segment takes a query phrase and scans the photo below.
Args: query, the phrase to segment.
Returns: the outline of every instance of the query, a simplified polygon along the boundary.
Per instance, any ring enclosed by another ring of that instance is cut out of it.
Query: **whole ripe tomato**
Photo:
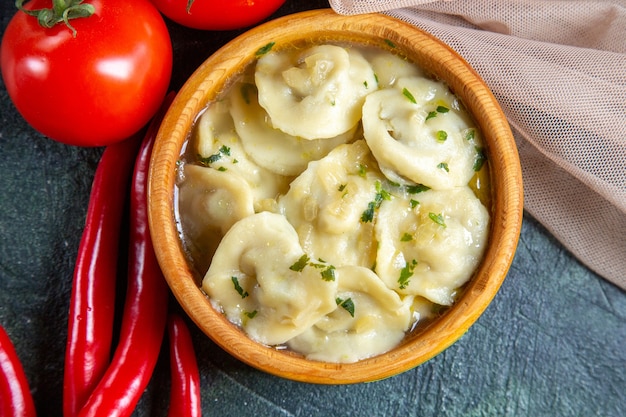
[[[228,30],[244,28],[259,22],[268,17],[286,1],[284,0],[169,0],[151,0],[165,16],[184,26],[196,29],[207,30]]]
[[[36,17],[19,10],[9,23],[3,36],[0,53],[0,63],[3,77],[9,96],[25,120],[41,133],[57,141],[72,145],[87,146],[103,146],[123,140],[140,130],[157,111],[168,89],[172,70],[172,45],[168,30],[159,12],[149,0],[116,1],[104,0],[85,0],[96,10],[92,16],[72,19],[68,22],[76,31],[74,36],[71,28],[62,23],[47,29],[39,25]],[[51,7],[51,0],[32,0],[24,5],[24,9],[33,10]]]

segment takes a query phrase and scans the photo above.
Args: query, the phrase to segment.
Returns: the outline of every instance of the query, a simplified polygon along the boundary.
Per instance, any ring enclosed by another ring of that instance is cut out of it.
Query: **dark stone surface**
[[[587,270],[529,216],[525,216],[520,244],[507,280],[486,312],[458,342],[437,357],[409,372],[380,382],[346,386],[321,386],[286,381],[257,371],[233,359],[192,326],[202,380],[202,403],[205,416],[322,416],[339,415],[368,416],[625,416],[626,412],[626,293]],[[23,362],[40,416],[60,416],[67,316],[73,267],[82,230],[93,174],[102,150],[71,147],[56,143],[33,131],[13,108],[2,83],[0,97],[0,323],[7,329]],[[169,23],[177,59],[172,88],[179,88],[183,80],[213,51],[240,32],[197,32]],[[164,350],[150,386],[138,405],[135,416],[166,416],[169,382],[168,357]],[[326,1],[289,1],[277,14],[328,6]],[[14,12],[12,0],[2,0],[0,15],[2,32]]]

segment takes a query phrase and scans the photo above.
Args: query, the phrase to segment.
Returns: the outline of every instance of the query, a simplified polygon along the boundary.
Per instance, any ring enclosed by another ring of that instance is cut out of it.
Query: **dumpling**
[[[290,348],[305,355],[309,359],[330,362],[354,362],[386,352],[396,346],[403,338],[410,325],[412,317],[411,308],[413,297],[402,298],[395,292],[386,287],[378,277],[370,269],[359,267],[348,266],[337,269],[336,274],[338,283],[337,306],[333,312],[326,315],[312,327],[286,343]]]
[[[202,282],[202,288],[211,299],[224,313],[230,321],[242,327],[253,340],[269,345],[279,345],[303,332],[324,316],[336,308],[337,283],[333,275],[329,278],[324,275],[324,271],[334,271],[334,266],[318,262],[313,267],[305,263],[296,267],[306,255],[299,244],[296,232],[283,215],[267,212],[262,212],[245,218],[234,224],[219,244],[212,263]]]
[[[235,222],[254,213],[253,198],[251,190],[247,183],[237,176],[232,176],[220,171],[186,163],[183,167],[183,181],[179,183],[178,194],[178,211],[185,214],[180,216],[181,226],[187,238],[185,240],[191,253],[194,258],[203,260],[201,269],[205,271],[219,241],[222,237]]]
[[[294,136],[306,139],[319,139],[336,137],[348,131],[356,126],[361,117],[361,109],[365,95],[377,89],[376,78],[371,66],[358,51],[333,45],[318,45],[310,48],[298,55],[281,52],[265,54],[256,63],[255,80],[259,93],[259,103],[267,112],[274,127]]]
[[[274,173],[260,166],[249,157],[243,148],[240,139],[235,130],[233,121],[229,114],[230,105],[228,100],[212,103],[197,121],[197,141],[195,145],[197,150],[197,157],[202,164],[220,171],[227,172],[231,175],[236,175],[248,183],[253,195],[255,203],[267,199],[273,199],[278,195],[284,192],[288,186],[289,178]]]
[[[479,137],[467,134],[474,131],[467,115],[459,109],[460,104],[443,83],[419,77],[400,78],[393,88],[379,90],[367,96],[363,108],[363,126],[364,136],[383,173],[393,182],[402,183],[419,183],[434,189],[448,189],[468,184],[474,173],[474,163],[478,155]]]
[[[251,159],[260,166],[279,175],[294,176],[302,172],[310,161],[320,159],[338,145],[351,141],[355,127],[336,137],[327,139],[305,139],[291,135],[273,127],[270,119],[266,112],[258,103],[258,95],[254,85],[243,82],[234,86],[230,95],[231,108],[230,112],[234,121],[234,127],[241,140],[244,149]]]
[[[383,53],[377,51],[367,51],[363,54],[371,64],[377,78],[379,88],[385,88],[393,86],[399,78],[412,77],[418,77],[423,76],[423,72],[415,65],[407,60],[397,55],[390,53]]]
[[[316,258],[321,258],[337,266],[350,264],[371,267],[375,259],[375,246],[373,242],[373,225],[371,221],[361,221],[363,213],[367,211],[370,204],[376,197],[376,181],[384,179],[363,140],[359,140],[351,144],[341,145],[319,161],[311,162],[306,170],[292,182],[288,192],[279,198],[279,209],[295,228],[305,251]]]
[[[485,248],[489,227],[489,213],[477,198],[469,187],[465,186],[443,191],[430,190],[405,198],[397,196],[381,205],[379,214],[375,228],[378,245],[376,272],[388,287],[402,294],[420,295],[437,304],[449,306],[453,303],[457,289],[469,279],[482,257]]]

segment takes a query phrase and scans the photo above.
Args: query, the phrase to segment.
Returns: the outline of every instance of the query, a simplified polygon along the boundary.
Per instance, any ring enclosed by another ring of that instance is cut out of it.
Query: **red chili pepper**
[[[170,400],[170,407],[168,413],[168,417],[199,417],[202,413],[201,409],[200,388],[200,378],[193,344],[189,330],[183,318],[177,314],[171,313],[168,320],[168,330],[170,353],[171,383]]]
[[[114,316],[120,230],[135,156],[141,140],[141,134],[117,144],[109,146],[104,150],[93,180],[86,221],[76,260],[70,304],[68,331],[64,370],[63,411],[65,417],[74,417],[82,407],[104,373],[111,359],[111,348]]]
[[[36,416],[36,412],[29,385],[20,360],[10,339],[4,328],[0,325],[0,416],[5,417],[32,417]]]
[[[120,341],[108,369],[80,412],[78,416],[105,416],[109,417],[130,416],[149,381],[152,375],[159,353],[163,338],[167,319],[168,287],[161,271],[154,252],[148,225],[147,196],[147,186],[149,162],[155,136],[164,113],[171,100],[171,94],[160,112],[153,120],[140,147],[137,157],[133,177],[130,206],[130,240],[128,281],[120,334]]]

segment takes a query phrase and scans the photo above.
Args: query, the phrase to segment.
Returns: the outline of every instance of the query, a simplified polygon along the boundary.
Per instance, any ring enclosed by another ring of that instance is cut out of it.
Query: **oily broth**
[[[220,240],[215,238],[220,233],[216,230],[208,230],[204,232],[192,231],[185,219],[189,214],[179,203],[180,189],[186,180],[184,170],[187,165],[203,165],[202,159],[198,156],[197,148],[199,140],[199,120],[204,113],[215,106],[223,105],[222,100],[235,88],[242,82],[251,82],[254,78],[254,63],[247,67],[243,73],[229,83],[218,99],[210,103],[196,119],[192,130],[180,156],[178,167],[178,179],[175,193],[176,209],[175,215],[182,244],[188,259],[189,264],[194,272],[194,277],[198,286],[201,286],[202,280],[211,263],[212,257]],[[485,160],[480,170],[475,173],[468,184],[474,193],[486,208],[491,212],[491,192],[489,168],[489,161]],[[427,303],[419,303],[421,311],[417,313],[422,317],[415,321],[409,331],[414,334],[425,328],[435,319],[446,312],[447,307],[431,303],[429,310]],[[339,45],[350,48],[359,48],[367,56],[381,52],[380,48],[371,46],[363,47],[343,43]],[[294,51],[302,50],[312,45],[307,42],[300,45],[290,45]],[[259,211],[267,209],[271,211],[274,207],[261,204],[254,208]],[[289,184],[295,176],[285,177],[285,183]],[[465,284],[456,290],[458,296],[463,290]],[[192,237],[193,235],[206,237],[200,239]],[[360,121],[357,130],[361,133]],[[281,345],[276,348],[283,349],[285,345]],[[458,105],[463,107],[459,101]],[[476,131],[480,134],[476,126]]]

